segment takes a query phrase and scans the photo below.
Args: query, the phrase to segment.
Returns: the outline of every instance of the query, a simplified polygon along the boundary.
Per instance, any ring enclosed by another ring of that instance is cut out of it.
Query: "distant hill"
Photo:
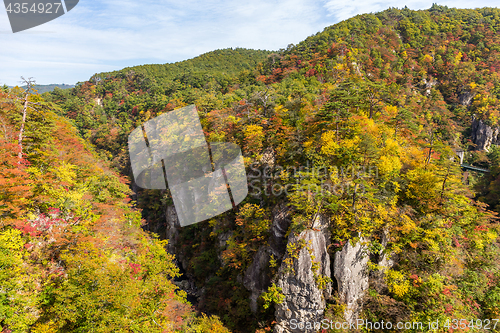
[[[40,94],[44,93],[45,92],[49,92],[53,91],[56,87],[62,89],[68,89],[76,87],[74,86],[76,85],[62,84],[50,84],[46,85],[36,85],[35,88],[38,92]]]
[[[148,77],[148,80],[154,79],[158,85],[166,86],[175,81],[181,82],[195,87],[205,85],[207,78],[222,77],[233,77],[241,72],[245,70],[253,70],[257,64],[261,63],[273,52],[265,50],[257,50],[241,48],[229,48],[216,50],[203,54],[194,58],[174,63],[160,64],[151,64],[128,67],[118,71],[99,73],[94,75],[89,81],[95,83],[102,80],[119,79],[123,79],[141,81]]]
[[[213,74],[216,73],[233,74],[237,74],[245,69],[249,70],[254,68],[257,64],[265,59],[273,51],[248,49],[242,48],[229,48],[211,51],[198,56],[194,58],[174,63],[160,64],[148,64],[125,68],[121,70],[109,73],[125,72],[133,71],[152,74],[156,76],[172,77],[189,72],[201,72]]]
[[[56,84],[40,85],[36,84],[35,88],[39,94],[46,93],[44,92],[49,92],[53,91],[56,87],[62,89],[68,89],[76,87],[74,86],[76,85],[60,84]],[[25,86],[20,87],[25,90],[26,86]]]

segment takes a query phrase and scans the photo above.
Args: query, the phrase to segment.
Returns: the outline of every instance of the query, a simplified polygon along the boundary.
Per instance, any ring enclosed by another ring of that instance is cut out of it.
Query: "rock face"
[[[428,80],[424,78],[423,81],[424,86],[425,84],[425,91],[426,95],[430,95],[432,87],[438,84],[438,81],[432,77]]]
[[[474,150],[483,150],[488,151],[492,144],[500,144],[499,131],[498,127],[493,128],[485,124],[481,119],[474,118],[472,124],[472,140],[475,145]]]
[[[385,252],[385,247],[386,248],[389,241],[389,232],[386,228],[383,232],[381,239],[381,245],[382,245],[384,249],[381,250],[379,254],[379,259],[378,264],[382,269],[383,271],[391,268],[396,264],[396,260],[397,256],[393,253],[392,254]]]
[[[102,107],[103,105],[103,99],[98,97],[94,98],[94,100],[97,105]]]
[[[359,303],[368,287],[368,274],[367,263],[369,258],[365,247],[361,245],[362,240],[353,246],[348,242],[341,251],[336,253],[333,266],[327,249],[330,243],[330,234],[327,228],[330,220],[325,216],[319,215],[314,220],[310,228],[297,235],[293,233],[287,237],[287,232],[291,223],[290,208],[282,204],[275,207],[272,213],[272,225],[268,243],[260,248],[254,256],[252,263],[238,279],[250,293],[250,307],[253,312],[257,312],[257,301],[260,295],[267,290],[274,280],[286,298],[282,303],[275,306],[276,325],[274,331],[278,333],[314,332],[314,329],[302,328],[292,329],[290,325],[294,318],[296,323],[319,322],[323,319],[327,300],[331,297],[333,284],[328,282],[319,287],[317,278],[335,278],[341,303],[347,304],[345,315],[346,320],[355,320],[360,313],[362,305]],[[175,253],[175,245],[178,241],[180,227],[174,205],[167,207],[165,237],[169,240],[168,251]],[[196,299],[204,299],[204,289],[198,290],[189,276],[185,276],[183,280],[176,283]],[[226,246],[227,239],[231,236],[231,232],[219,234],[217,245],[219,255]],[[282,262],[277,274],[273,279],[269,265],[271,257]],[[185,266],[187,261],[183,253],[176,253],[180,266]],[[297,245],[295,252],[288,253],[287,245]],[[387,258],[381,257],[380,261],[388,261],[387,266],[391,265]],[[290,265],[284,260],[294,258]],[[223,259],[218,256],[223,266]]]
[[[383,248],[378,254],[374,253],[370,253],[371,256],[373,256],[373,262],[378,262],[379,270],[372,270],[369,275],[370,275],[370,279],[369,283],[371,288],[375,289],[379,294],[387,295],[389,292],[385,278],[385,273],[397,263],[398,257],[395,253],[393,253],[386,251],[387,245],[389,241],[389,229],[384,229],[381,238],[381,244]]]
[[[267,165],[271,167],[274,166],[276,158],[276,154],[273,149],[272,150],[269,146],[263,153],[262,155],[261,162],[262,164]]]
[[[368,289],[369,283],[368,263],[369,257],[366,248],[361,244],[364,240],[359,240],[354,247],[348,241],[340,252],[335,253],[334,268],[334,276],[337,282],[340,301],[347,305],[344,315],[346,321],[351,322],[357,318],[362,308],[358,301],[362,299],[364,292]]]
[[[271,248],[273,254],[276,259],[280,259],[284,256],[286,249],[287,239],[286,234],[291,223],[290,208],[284,204],[280,204],[274,209],[272,213],[272,223],[270,239],[269,244]]]
[[[180,225],[174,205],[168,205],[166,211],[166,232],[165,237],[168,241],[167,250],[171,253],[175,253],[175,246],[179,232]]]
[[[227,242],[231,237],[233,235],[233,231],[227,231],[229,232],[225,232],[218,235],[218,241],[217,256],[222,267],[226,266],[227,262],[224,260],[223,255],[222,255],[227,246]]]
[[[262,293],[266,291],[270,284],[271,280],[267,271],[269,266],[270,256],[270,248],[266,246],[267,247],[261,247],[255,255],[252,263],[245,273],[242,283],[251,293],[250,298],[250,307],[253,313],[257,313],[257,302],[258,298]]]
[[[267,290],[271,283],[271,276],[268,268],[271,255],[278,261],[282,259],[285,253],[287,240],[286,235],[291,221],[289,212],[289,208],[285,205],[279,205],[272,211],[272,220],[271,233],[269,241],[269,246],[262,246],[255,255],[252,264],[245,272],[242,283],[251,293],[250,300],[250,307],[254,314],[257,310],[257,300],[260,295]]]
[[[462,91],[459,95],[459,103],[465,106],[470,106],[475,95],[472,92],[468,91],[464,90],[466,91]]]
[[[323,318],[324,311],[326,304],[326,298],[330,297],[331,291],[331,283],[327,283],[323,289],[318,288],[315,277],[321,275],[331,278],[330,265],[330,259],[327,249],[327,240],[322,230],[306,230],[298,235],[290,236],[289,244],[306,244],[298,252],[293,254],[294,258],[292,266],[293,270],[292,272],[285,261],[280,268],[277,286],[281,288],[282,292],[285,296],[285,300],[280,304],[276,305],[276,310],[275,314],[277,323],[273,331],[279,333],[288,332],[314,332],[314,330],[308,329],[292,329],[290,325],[291,320],[295,319],[297,323],[316,322],[320,322]],[[313,272],[313,261],[317,268]]]

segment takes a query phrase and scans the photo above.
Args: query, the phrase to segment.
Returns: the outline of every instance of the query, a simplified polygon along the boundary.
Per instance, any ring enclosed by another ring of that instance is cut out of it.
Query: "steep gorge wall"
[[[253,312],[257,312],[257,300],[274,281],[285,297],[283,303],[275,305],[275,333],[304,332],[304,330],[293,330],[290,326],[290,320],[295,319],[297,323],[304,322],[318,322],[323,319],[327,302],[335,292],[338,298],[345,307],[344,317],[346,321],[356,320],[362,310],[362,300],[369,284],[368,262],[369,254],[361,239],[354,246],[348,241],[341,250],[335,253],[329,252],[330,239],[329,220],[326,216],[318,216],[311,229],[307,229],[298,234],[291,232],[287,238],[287,233],[291,223],[291,209],[284,204],[280,204],[273,209],[271,230],[268,242],[256,252],[250,265],[237,279],[250,293],[250,307]],[[174,206],[168,206],[166,212],[166,236],[169,240],[168,249],[175,253],[180,231]],[[203,298],[203,289],[199,290],[188,276],[179,286],[198,298]],[[269,275],[269,267],[271,256],[278,262],[282,262],[275,277]],[[217,253],[222,252],[230,235],[219,234],[219,241],[215,243],[218,248]],[[180,266],[186,268],[189,263],[184,253],[176,253]],[[295,246],[297,250],[291,253],[286,249]],[[318,278],[322,279],[321,286],[318,285]],[[218,257],[223,266],[222,258]],[[294,260],[286,261],[287,257]]]
[[[474,145],[474,150],[480,150],[489,151],[491,145],[496,145],[500,144],[499,127],[491,127],[487,125],[484,121],[480,119],[474,118],[471,127],[471,138]]]
[[[472,118],[471,129],[471,140],[473,144],[472,150],[479,151],[489,151],[492,144],[496,145],[500,144],[499,127],[492,127],[486,124],[484,120],[478,118],[474,115]],[[459,94],[459,100],[460,104],[469,108],[471,107],[475,94],[469,91],[465,90]]]
[[[369,254],[365,246],[362,245],[363,240],[359,240],[353,247],[350,242],[346,243],[341,251],[335,253],[334,268],[334,276],[338,284],[339,301],[346,305],[344,316],[347,322],[355,321],[362,310],[362,306],[361,301],[369,285],[368,263],[369,259]]]
[[[304,329],[292,329],[290,323],[292,319],[298,322],[318,322],[322,320],[326,304],[326,300],[330,297],[332,290],[331,283],[327,283],[323,286],[319,286],[317,282],[318,277],[326,277],[331,278],[330,257],[327,250],[328,240],[328,234],[325,235],[325,229],[305,230],[298,235],[293,235],[288,239],[289,244],[304,244],[297,253],[287,253],[287,257],[293,259],[293,265],[284,260],[278,273],[279,277],[277,285],[282,291],[285,297],[284,301],[276,306],[276,310],[275,314],[277,323],[275,327],[274,331],[278,333],[289,332],[300,332]],[[306,329],[305,332],[313,331]]]

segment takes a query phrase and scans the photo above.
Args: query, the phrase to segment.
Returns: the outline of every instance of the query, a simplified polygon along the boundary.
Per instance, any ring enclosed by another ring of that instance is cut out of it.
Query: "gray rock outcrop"
[[[257,301],[260,295],[267,290],[271,282],[270,276],[267,271],[269,266],[270,258],[270,248],[266,246],[265,247],[261,247],[255,255],[252,263],[245,272],[242,283],[245,287],[245,288],[251,292],[250,299],[250,307],[252,312],[257,313]]]
[[[320,322],[323,318],[324,310],[326,306],[326,298],[330,297],[331,291],[331,283],[327,283],[321,290],[316,283],[316,277],[320,275],[328,277],[331,277],[330,266],[330,259],[327,249],[327,242],[323,230],[306,230],[298,235],[289,236],[289,244],[303,244],[302,248],[293,254],[294,258],[290,268],[284,260],[278,274],[279,276],[277,286],[281,289],[285,299],[281,304],[277,304],[275,314],[277,323],[274,329],[275,333],[294,332],[312,332],[315,330],[307,329],[292,329],[290,322],[295,319],[297,323],[316,322]],[[289,257],[289,253],[285,258]]]
[[[500,144],[499,132],[499,128],[495,127],[493,128],[489,126],[482,120],[474,118],[472,124],[471,133],[472,137],[472,141],[475,145],[474,150],[481,150],[488,151],[492,144]]]
[[[168,241],[167,248],[168,252],[175,253],[175,247],[177,239],[179,232],[180,225],[174,205],[168,205],[165,212],[166,220],[166,226],[165,237]]]
[[[286,204],[282,204],[275,207],[272,212],[272,222],[271,233],[269,241],[270,246],[273,254],[276,259],[281,259],[284,255],[286,250],[287,238],[286,234],[291,223],[290,209]]]
[[[425,84],[425,93],[427,96],[430,95],[432,87],[438,84],[438,81],[434,78],[432,77],[428,80],[424,78],[423,81],[424,86]]]
[[[269,246],[262,246],[254,256],[252,264],[247,269],[243,277],[242,284],[251,292],[250,301],[250,307],[254,314],[257,310],[257,301],[259,296],[268,289],[271,283],[271,278],[269,270],[269,264],[271,257],[278,261],[282,259],[285,253],[287,239],[286,234],[291,222],[290,213],[290,208],[283,204],[276,206],[272,213],[272,221],[271,232],[269,240]]]
[[[346,305],[346,309],[344,315],[346,321],[350,322],[356,320],[362,308],[360,302],[369,286],[369,280],[368,263],[369,257],[366,247],[362,245],[362,239],[352,246],[350,242],[346,243],[341,251],[335,253],[334,268],[334,276],[337,282],[340,301]]]
[[[470,106],[475,95],[475,94],[469,91],[465,90],[458,95],[460,104],[464,105],[465,106]]]
[[[218,241],[218,245],[216,250],[218,259],[221,264],[222,267],[226,266],[227,264],[226,260],[223,257],[223,252],[227,247],[227,243],[233,234],[233,231],[229,231],[221,233],[217,236]]]
[[[370,253],[370,255],[374,257],[373,261],[378,263],[378,269],[370,271],[370,279],[369,283],[371,288],[375,289],[379,294],[385,295],[389,293],[388,287],[386,282],[385,275],[388,269],[391,269],[397,263],[398,257],[395,253],[388,251],[387,248],[389,241],[389,231],[386,227],[383,231],[381,235],[381,244],[383,248],[378,254]]]

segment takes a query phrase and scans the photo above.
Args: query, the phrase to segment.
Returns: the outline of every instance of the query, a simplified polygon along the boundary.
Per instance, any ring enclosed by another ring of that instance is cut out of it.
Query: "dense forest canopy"
[[[195,331],[201,327],[222,327],[216,317],[196,319],[187,302],[185,293],[177,290],[170,280],[179,275],[171,254],[165,251],[165,241],[141,230],[141,215],[129,203],[127,181],[109,168],[107,163],[100,161],[91,145],[78,136],[77,131],[69,121],[54,113],[60,107],[45,101],[38,95],[29,95],[20,89],[15,88],[0,92],[0,119],[2,126],[0,137],[1,160],[0,193],[0,326],[3,332],[103,332],[134,331],[163,332],[166,327],[182,330]],[[23,97],[33,106],[28,109],[22,143],[23,152],[20,159],[17,141]]]
[[[359,317],[377,321],[449,321],[455,318],[493,319],[500,317],[500,285],[498,223],[500,208],[500,150],[495,143],[481,151],[470,137],[474,120],[493,130],[500,126],[500,8],[458,9],[434,5],[429,10],[389,9],[380,13],[360,15],[330,27],[296,45],[274,52],[237,49],[218,50],[175,64],[136,66],[109,73],[100,73],[72,88],[29,97],[34,109],[28,112],[22,159],[18,158],[17,136],[22,120],[21,88],[4,89],[0,96],[2,166],[0,181],[0,277],[6,287],[0,292],[0,327],[18,332],[163,331],[167,326],[179,331],[226,331],[221,322],[233,332],[269,331],[275,323],[275,310],[285,299],[276,282],[292,270],[302,248],[313,251],[300,235],[317,231],[315,221],[321,216],[328,220],[329,252],[332,257],[348,243],[362,243],[370,254],[368,265],[371,277],[382,276],[370,282]],[[210,220],[177,230],[170,246],[199,290],[205,291],[197,309],[216,316],[195,316],[182,292],[170,280],[179,274],[172,254],[165,250],[167,234],[166,215],[173,202],[169,190],[144,190],[133,186],[126,140],[133,129],[160,114],[195,103],[208,141],[234,142],[242,148],[248,176],[257,190],[236,208]],[[258,254],[272,244],[276,208],[287,206],[292,213],[283,256],[271,256],[264,271],[266,291],[257,299],[258,309],[252,316],[250,293],[243,280]],[[337,289],[327,298],[325,317],[341,322],[346,306]],[[341,283],[319,273],[319,258],[311,263],[316,287],[323,290]],[[463,172],[455,152],[465,151],[464,163],[488,169],[488,173]],[[380,258],[387,255],[395,262],[391,267],[380,267]],[[275,194],[273,187],[290,189]]]

